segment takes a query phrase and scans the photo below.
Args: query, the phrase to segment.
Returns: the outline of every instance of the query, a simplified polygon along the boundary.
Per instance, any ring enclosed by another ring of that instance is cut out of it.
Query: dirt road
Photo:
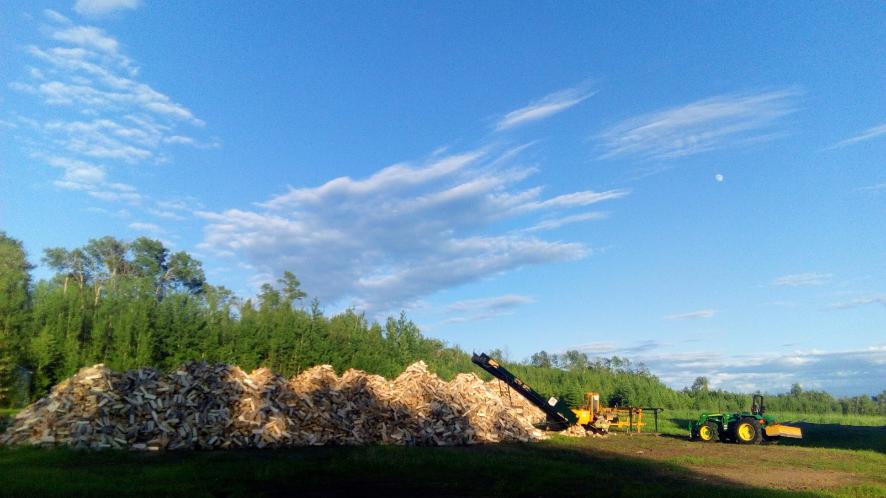
[[[562,437],[555,438],[556,444],[564,444],[598,457],[640,459],[664,464],[689,479],[727,481],[739,486],[748,486],[771,489],[798,490],[818,490],[871,483],[886,484],[886,455],[875,451],[856,451],[828,448],[791,446],[775,443],[748,446],[715,442],[705,443],[690,441],[686,437],[645,435],[633,436],[620,434],[602,438],[585,438],[568,441]]]

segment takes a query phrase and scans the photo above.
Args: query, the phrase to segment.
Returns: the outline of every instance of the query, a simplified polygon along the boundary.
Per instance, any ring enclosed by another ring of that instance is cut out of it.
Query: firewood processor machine
[[[574,426],[579,426],[589,431],[606,434],[613,427],[624,428],[630,433],[639,433],[646,424],[643,420],[643,410],[653,412],[655,432],[658,432],[658,414],[663,408],[635,407],[601,407],[599,392],[586,392],[583,406],[576,408],[569,408],[565,402],[554,397],[546,398],[506,369],[497,361],[484,353],[475,354],[471,355],[474,363],[525,398],[525,399],[545,413],[546,421],[542,424],[545,429],[559,431]]]

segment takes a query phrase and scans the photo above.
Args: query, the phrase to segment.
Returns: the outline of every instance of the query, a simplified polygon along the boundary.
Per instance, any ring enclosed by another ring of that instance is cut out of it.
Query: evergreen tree
[[[14,381],[14,370],[22,355],[27,338],[23,336],[28,320],[28,310],[30,271],[33,267],[28,262],[21,242],[7,236],[5,232],[0,231],[0,406],[8,405],[10,401],[11,387]]]
[[[239,300],[230,290],[207,284],[201,263],[183,251],[170,254],[161,242],[143,237],[129,243],[109,237],[90,240],[83,248],[47,248],[43,260],[56,274],[50,279],[30,285],[29,266],[20,242],[0,233],[0,403],[8,403],[12,372],[17,365],[34,372],[33,396],[43,395],[50,386],[86,365],[103,362],[116,369],[152,366],[168,370],[190,360],[220,361],[239,365],[247,371],[264,365],[288,376],[317,364],[330,364],[340,372],[352,367],[391,378],[415,360],[426,360],[431,370],[448,379],[460,372],[479,372],[465,352],[423,335],[405,313],[378,323],[351,309],[327,318],[315,297],[306,310],[299,303],[307,297],[294,273],[287,271],[273,284],[263,284],[256,299]],[[500,349],[489,353],[537,390],[576,405],[582,403],[585,391],[596,391],[611,404],[707,410],[745,410],[751,404],[749,395],[712,389],[707,379],[699,376],[692,385],[677,392],[665,385],[644,366],[616,356],[592,359],[577,349],[555,354],[542,351],[532,355],[525,364],[511,362]],[[835,397],[823,391],[806,390],[795,384],[789,392],[767,397],[768,410],[813,413],[886,414],[886,390],[875,396]]]

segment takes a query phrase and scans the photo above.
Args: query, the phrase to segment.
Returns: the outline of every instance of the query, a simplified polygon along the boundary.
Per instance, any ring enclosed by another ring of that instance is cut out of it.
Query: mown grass
[[[674,457],[666,459],[665,461],[672,464],[683,466],[699,466],[722,465],[729,465],[733,460],[728,457],[714,457],[690,455],[684,455],[682,456]]]
[[[485,445],[481,447],[427,448],[380,446],[243,451],[142,454],[115,451],[81,452],[63,449],[45,450],[34,448],[0,450],[0,495],[107,496],[187,495],[192,496],[274,496],[288,494],[306,496],[382,495],[389,496],[673,496],[703,497],[726,495],[752,497],[815,496],[811,493],[745,487],[709,476],[702,479],[689,468],[665,466],[652,462],[615,455],[602,456],[566,447],[555,441],[538,444]]]
[[[692,412],[665,412],[658,418],[663,437],[619,435],[604,439],[559,437],[535,444],[511,444],[450,448],[412,448],[385,446],[304,448],[240,451],[144,453],[117,451],[98,452],[32,448],[0,448],[0,496],[251,496],[273,496],[293,494],[304,496],[384,495],[389,496],[745,496],[751,497],[786,496],[886,497],[886,427],[870,425],[804,424],[804,440],[752,447],[718,443],[690,443],[684,424]],[[800,490],[748,484],[725,476],[742,469],[740,474],[782,470],[837,472],[850,478],[833,488]],[[855,430],[865,431],[863,440],[853,436]],[[14,413],[5,409],[0,415]]]

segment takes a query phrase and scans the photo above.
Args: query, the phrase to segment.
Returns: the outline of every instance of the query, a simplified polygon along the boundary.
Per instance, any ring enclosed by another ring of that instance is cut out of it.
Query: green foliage
[[[417,326],[402,313],[380,324],[351,308],[328,318],[315,298],[306,310],[303,303],[307,295],[294,273],[287,271],[275,284],[263,284],[256,300],[239,300],[230,290],[207,283],[201,263],[184,252],[171,253],[161,242],[143,237],[129,243],[109,237],[90,240],[82,249],[51,248],[44,251],[43,261],[57,273],[52,279],[31,284],[28,263],[20,242],[0,233],[0,404],[6,403],[15,371],[30,372],[32,393],[36,397],[83,366],[102,362],[117,370],[148,366],[171,370],[187,360],[234,363],[249,371],[262,365],[288,376],[317,364],[330,364],[339,371],[355,368],[392,378],[416,360],[426,360],[431,370],[447,380],[462,372],[480,373],[463,350],[423,336]],[[556,354],[540,351],[524,363],[511,363],[503,351],[489,351],[539,392],[561,398],[573,406],[583,403],[585,391],[597,391],[608,404],[695,410],[747,410],[751,396],[711,389],[706,378],[698,377],[692,387],[678,392],[668,387],[641,365],[620,357],[592,359],[577,350]],[[865,396],[837,399],[827,393],[794,387],[789,393],[766,397],[769,411],[863,415],[886,415],[886,391],[873,398]]]
[[[29,271],[33,268],[28,262],[21,242],[6,236],[5,232],[0,231],[0,406],[6,406],[10,403],[11,387],[14,382],[13,374],[17,358],[21,356],[21,349],[26,342],[25,332],[28,324],[28,293],[30,282]]]

